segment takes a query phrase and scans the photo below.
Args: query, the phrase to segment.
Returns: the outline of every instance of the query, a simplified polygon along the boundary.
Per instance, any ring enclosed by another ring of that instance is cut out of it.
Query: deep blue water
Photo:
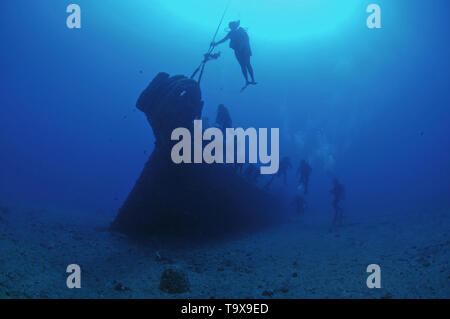
[[[232,51],[225,44],[220,47],[223,57],[208,64],[201,85],[205,104],[204,115],[214,119],[218,103],[223,103],[229,108],[235,127],[280,127],[281,156],[290,156],[296,167],[302,157],[309,160],[313,168],[309,205],[316,214],[330,216],[331,177],[338,177],[347,189],[346,211],[352,215],[396,213],[449,208],[450,173],[449,42],[448,0],[416,1],[354,0],[339,4],[335,1],[260,0],[256,1],[232,1],[218,36],[223,38],[228,20],[239,19],[248,30],[253,51],[252,61],[259,84],[239,94],[243,80]],[[153,148],[152,132],[143,114],[135,109],[135,103],[140,93],[158,72],[190,75],[207,49],[227,1],[129,1],[109,0],[99,1],[77,0],[82,10],[82,29],[73,31],[66,27],[66,1],[2,1],[0,25],[1,34],[0,67],[2,82],[0,89],[0,201],[62,208],[116,210],[127,196]],[[366,6],[372,2],[380,4],[382,11],[382,30],[369,30],[366,26]],[[295,179],[291,170],[290,185],[295,188]]]

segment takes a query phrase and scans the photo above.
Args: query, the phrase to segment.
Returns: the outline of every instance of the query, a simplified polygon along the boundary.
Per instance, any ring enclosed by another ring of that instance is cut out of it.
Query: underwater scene
[[[17,0],[1,2],[0,101],[0,299],[450,299],[450,84],[448,0],[128,0]]]

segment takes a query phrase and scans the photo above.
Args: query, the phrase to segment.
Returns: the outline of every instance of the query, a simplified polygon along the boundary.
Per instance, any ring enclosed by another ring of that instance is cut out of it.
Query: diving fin
[[[248,82],[245,86],[241,88],[240,92],[242,93],[249,85],[255,85],[258,83],[256,82]]]

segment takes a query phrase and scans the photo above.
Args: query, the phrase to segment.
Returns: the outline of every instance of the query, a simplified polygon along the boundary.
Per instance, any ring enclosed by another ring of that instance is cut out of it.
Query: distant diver
[[[343,222],[343,210],[341,206],[339,205],[341,201],[345,199],[345,190],[344,185],[341,184],[337,178],[336,177],[333,181],[333,187],[330,191],[330,193],[333,197],[332,205],[335,211],[332,227],[341,226]]]
[[[225,134],[227,128],[232,128],[232,120],[228,110],[223,104],[219,104],[218,106],[215,124],[221,131]],[[235,163],[234,167],[236,172],[242,174],[243,163]]]
[[[289,157],[285,156],[280,160],[279,167],[277,174],[272,175],[272,177],[267,184],[266,183],[265,189],[269,189],[271,184],[277,176],[278,177],[283,176],[283,179],[284,185],[287,185],[287,172],[292,166],[291,161]]]
[[[306,196],[308,192],[309,178],[311,174],[312,170],[311,166],[304,160],[301,160],[299,167],[296,174],[299,179],[299,185],[303,186],[304,193]]]
[[[222,103],[218,106],[216,118],[216,123],[220,129],[224,132],[225,132],[226,128],[232,128],[232,120],[228,110]]]
[[[229,23],[230,32],[221,40],[217,42],[212,42],[210,46],[214,47],[227,41],[230,40],[230,47],[235,51],[235,55],[239,63],[244,77],[246,82],[245,86],[242,89],[242,91],[250,85],[258,84],[255,81],[253,69],[250,60],[252,53],[250,45],[249,37],[246,31],[240,25],[240,20],[236,21],[233,21]],[[248,78],[248,73],[251,75],[251,83]]]

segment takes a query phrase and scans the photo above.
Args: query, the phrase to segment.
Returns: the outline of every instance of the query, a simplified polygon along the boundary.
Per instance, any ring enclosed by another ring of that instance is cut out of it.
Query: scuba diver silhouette
[[[333,197],[332,205],[335,211],[335,212],[332,225],[330,230],[331,232],[331,229],[337,226],[341,226],[343,222],[343,210],[341,206],[339,204],[341,201],[345,199],[345,190],[344,185],[341,184],[337,178],[336,177],[333,181],[333,187],[330,191],[330,193]]]
[[[312,170],[311,166],[304,160],[301,160],[301,162],[298,169],[296,174],[299,179],[299,185],[302,185],[304,190],[304,191],[305,196],[308,192],[309,178],[311,174]]]
[[[214,47],[223,43],[230,39],[230,47],[235,51],[235,55],[239,63],[244,77],[246,82],[245,86],[240,90],[242,91],[249,85],[253,85],[257,84],[254,78],[254,74],[250,59],[252,55],[249,39],[247,32],[240,26],[240,21],[233,21],[229,23],[230,32],[221,40],[217,42],[212,42],[210,46]],[[248,78],[248,74],[250,74],[251,79],[251,83]]]
[[[223,104],[220,104],[217,110],[216,123],[223,132],[224,134],[226,129],[227,128],[231,128],[232,126],[232,120],[228,110]]]

